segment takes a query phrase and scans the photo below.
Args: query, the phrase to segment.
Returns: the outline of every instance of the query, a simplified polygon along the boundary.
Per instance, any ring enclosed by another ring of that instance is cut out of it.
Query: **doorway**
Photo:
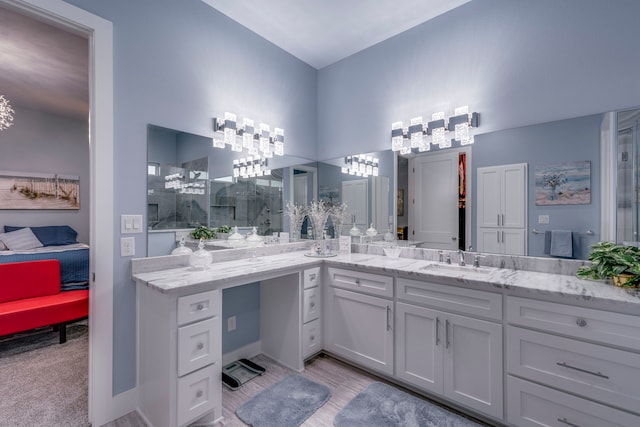
[[[470,168],[471,150],[466,148],[460,149],[443,150],[416,156],[409,159],[408,164],[408,240],[418,241],[421,247],[448,250],[466,250],[470,242],[471,210],[466,203],[470,198],[470,181],[468,172]]]
[[[90,241],[93,246],[90,258],[90,295],[89,308],[91,315],[89,322],[89,420],[92,425],[102,425],[134,409],[136,400],[129,391],[113,397],[112,389],[113,367],[113,316],[114,246],[113,227],[97,225],[114,223],[113,99],[113,31],[111,23],[82,9],[61,1],[52,2],[39,0],[0,0],[0,5],[6,6],[27,15],[78,34],[83,34],[88,38],[90,48],[89,59],[89,87],[90,195]]]

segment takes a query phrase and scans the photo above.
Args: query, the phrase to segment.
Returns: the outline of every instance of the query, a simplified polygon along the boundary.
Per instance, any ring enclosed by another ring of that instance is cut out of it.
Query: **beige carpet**
[[[88,426],[88,329],[85,321],[68,326],[66,343],[58,344],[58,333],[48,328],[38,332],[19,335],[12,338],[0,337],[0,427],[40,426],[55,427],[59,426],[72,427]]]

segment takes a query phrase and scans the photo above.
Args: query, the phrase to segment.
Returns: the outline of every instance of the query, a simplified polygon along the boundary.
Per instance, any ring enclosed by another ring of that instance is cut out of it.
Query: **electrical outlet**
[[[130,256],[134,256],[135,254],[135,238],[133,237],[122,237],[121,240],[121,256],[123,257]]]
[[[227,331],[230,332],[235,330],[236,328],[236,316],[229,316],[227,320]]]
[[[539,215],[538,218],[538,223],[541,224],[549,224],[550,217],[548,216],[550,215]]]

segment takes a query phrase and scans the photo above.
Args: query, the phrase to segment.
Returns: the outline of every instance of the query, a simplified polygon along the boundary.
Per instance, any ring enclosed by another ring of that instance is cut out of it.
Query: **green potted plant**
[[[191,232],[191,236],[195,239],[198,240],[202,239],[206,240],[215,238],[215,232],[209,228],[205,226],[198,226]]]
[[[577,272],[577,278],[590,279],[605,280],[610,278],[616,286],[629,287],[636,287],[640,286],[640,247],[622,245],[611,242],[598,242],[592,245],[589,257],[590,265],[580,267]]]
[[[226,225],[224,225],[216,228],[215,232],[216,234],[216,238],[221,239],[227,239],[231,231],[231,227]]]

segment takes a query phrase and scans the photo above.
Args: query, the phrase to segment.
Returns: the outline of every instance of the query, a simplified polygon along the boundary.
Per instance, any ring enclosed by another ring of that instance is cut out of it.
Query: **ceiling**
[[[333,0],[244,0],[201,0],[222,13],[317,69],[322,68],[459,6],[471,0],[361,0],[355,1]],[[0,94],[9,100],[15,109],[20,106],[83,120],[87,118],[89,107],[89,46],[87,38],[0,6]]]
[[[471,0],[359,0],[355,1],[335,0],[243,0],[201,0],[207,4],[315,68],[320,69],[411,28],[470,1]]]
[[[89,48],[88,39],[5,8],[0,8],[0,93],[6,97],[16,110],[16,105],[80,119],[87,119],[89,107],[88,72]],[[14,115],[17,122],[18,111]]]

